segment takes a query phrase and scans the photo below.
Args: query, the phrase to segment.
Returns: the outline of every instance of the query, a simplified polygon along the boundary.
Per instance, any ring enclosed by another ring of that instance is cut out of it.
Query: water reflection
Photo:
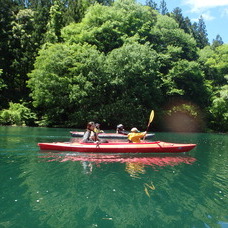
[[[161,154],[133,154],[135,155],[127,154],[104,154],[72,153],[49,153],[44,155],[40,155],[40,158],[47,158],[46,162],[51,162],[55,161],[64,162],[70,161],[75,162],[80,162],[82,165],[85,174],[91,174],[93,170],[93,166],[99,167],[103,162],[103,164],[112,163],[125,163],[125,170],[131,177],[135,178],[139,178],[141,174],[146,174],[146,167],[152,167],[157,172],[157,167],[174,166],[182,164],[191,164],[195,162],[196,158],[184,154],[180,155],[170,154],[171,155]]]

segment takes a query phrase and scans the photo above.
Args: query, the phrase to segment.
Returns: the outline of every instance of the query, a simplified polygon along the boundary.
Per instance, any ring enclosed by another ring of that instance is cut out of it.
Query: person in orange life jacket
[[[118,134],[122,134],[126,135],[130,132],[125,131],[123,124],[118,124],[120,125],[117,125],[116,133]]]
[[[141,141],[140,139],[144,137],[145,136],[147,132],[146,131],[144,132],[139,132],[139,131],[138,129],[134,127],[134,128],[131,129],[131,133],[128,134],[128,139],[130,143],[140,143]]]

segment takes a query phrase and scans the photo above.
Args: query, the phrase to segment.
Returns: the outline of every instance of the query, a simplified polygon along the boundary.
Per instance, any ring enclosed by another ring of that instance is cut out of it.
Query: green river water
[[[0,127],[0,228],[11,227],[15,228],[58,227],[70,228],[79,227],[124,227],[128,228],[135,227],[151,227],[158,228],[162,227],[175,228],[228,227],[228,158],[228,134],[211,134],[195,133],[189,134],[179,133],[155,133],[154,140],[182,143],[196,143],[197,147],[188,153],[182,154],[153,154],[145,155],[141,154],[121,155],[95,155],[63,152],[59,153],[53,152],[42,152],[37,145],[38,142],[70,141],[69,131],[74,129],[62,129],[15,127]]]

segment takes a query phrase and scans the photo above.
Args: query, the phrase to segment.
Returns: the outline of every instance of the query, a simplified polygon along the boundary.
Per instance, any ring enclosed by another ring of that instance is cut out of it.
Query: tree
[[[146,5],[152,8],[153,9],[158,11],[159,10],[156,2],[152,0],[146,0]]]
[[[147,118],[145,110],[150,110],[156,107],[158,111],[165,104],[167,99],[176,95],[187,99],[205,107],[208,101],[207,81],[204,79],[204,75],[198,64],[194,61],[197,57],[196,43],[193,37],[180,28],[175,20],[166,15],[161,15],[148,7],[138,4],[131,0],[123,1],[119,0],[109,7],[98,4],[90,7],[80,23],[73,23],[63,28],[62,33],[63,43],[48,45],[41,52],[35,63],[35,68],[30,75],[29,88],[31,88],[35,106],[40,111],[40,115],[47,125],[54,125],[58,124],[81,127],[85,125],[87,120],[95,119],[107,125],[118,124],[120,118],[128,125],[134,118],[136,126],[142,126]],[[143,116],[138,120],[137,115]],[[135,109],[135,114],[130,110]],[[46,115],[41,114],[45,111]]]
[[[206,77],[211,80],[213,92],[210,97],[211,103],[209,106],[209,113],[208,118],[209,126],[214,129],[218,131],[222,131],[226,132],[228,123],[227,104],[227,93],[228,89],[227,85],[228,65],[228,46],[226,43],[215,48],[211,47],[206,47],[200,51],[200,56],[199,60],[201,64],[205,69]]]
[[[88,1],[80,0],[77,1],[73,0],[67,0],[65,6],[66,7],[65,10],[61,13],[63,13],[63,20],[65,25],[69,25],[71,23],[75,22],[77,23],[81,21],[85,14],[85,12],[90,5],[92,5],[92,1]]]
[[[192,24],[190,19],[188,18],[190,17],[185,17],[185,21],[183,27],[183,28],[185,32],[192,35],[193,34],[192,31]]]
[[[45,41],[48,42],[52,43],[59,42],[60,40],[61,30],[63,26],[63,19],[62,10],[61,4],[62,4],[59,0],[55,0],[53,6],[51,6],[50,11],[50,18],[47,25],[47,30],[46,37]]]
[[[215,48],[222,45],[223,43],[224,45],[224,43],[221,36],[219,35],[217,35],[215,39],[213,39],[212,43],[212,47]]]
[[[0,79],[0,92],[2,89],[3,88],[7,85],[5,85],[3,80],[2,79],[1,77]],[[1,68],[0,70],[0,78],[2,73],[3,72]]]
[[[1,97],[5,97],[1,103],[2,108],[7,107],[9,101],[17,102],[21,99],[27,99],[29,93],[26,86],[27,74],[33,67],[34,60],[37,53],[38,49],[43,42],[43,30],[46,26],[45,21],[45,15],[40,13],[47,9],[47,6],[50,1],[40,1],[38,0],[22,1],[3,0],[5,1],[0,1],[0,12],[1,10],[0,18],[1,27],[0,36],[0,65],[3,70],[2,78],[5,85],[1,92]],[[42,3],[42,7],[38,8]],[[42,15],[39,19],[38,15]]]
[[[159,78],[157,73],[158,65],[156,52],[151,50],[148,45],[141,45],[133,41],[129,41],[130,43],[123,46],[122,48],[113,50],[105,59],[103,54],[90,45],[68,44],[55,44],[46,49],[41,51],[35,65],[35,69],[30,75],[29,86],[32,90],[32,96],[34,100],[34,104],[41,112],[41,116],[45,109],[45,114],[41,118],[46,121],[46,125],[52,126],[58,124],[62,124],[70,126],[78,126],[85,125],[87,120],[94,119],[101,120],[103,124],[118,124],[119,117],[130,124],[129,114],[136,120],[140,112],[142,115],[142,119],[145,114],[144,109],[158,106],[161,100],[161,93],[158,86],[159,82]],[[130,112],[134,106],[139,112]],[[138,122],[140,127],[141,119]],[[117,110],[123,110],[118,113]]]
[[[2,70],[2,76],[1,74],[2,84],[6,85],[2,89],[0,93],[1,104],[0,105],[0,109],[6,107],[7,107],[8,103],[12,98],[12,92],[10,92],[10,88],[12,87],[13,77],[13,71],[11,67],[11,66],[13,59],[13,55],[11,51],[10,47],[12,36],[12,22],[14,19],[14,13],[16,13],[18,9],[18,5],[14,2],[10,0],[0,0],[0,67]]]
[[[16,15],[15,21],[11,23],[13,25],[12,29],[13,37],[11,43],[11,51],[14,56],[14,58],[11,66],[14,71],[14,79],[12,89],[14,90],[14,95],[19,98],[27,97],[28,93],[26,89],[27,73],[31,71],[33,67],[34,59],[35,61],[36,50],[38,47],[33,38],[34,26],[34,12],[30,9],[24,9],[19,11]],[[16,90],[18,94],[15,94]]]
[[[158,56],[156,52],[147,44],[142,45],[134,41],[130,40],[121,47],[110,52],[107,57],[107,61],[105,65],[106,72],[109,76],[112,87],[111,88],[112,94],[108,97],[109,103],[104,107],[106,115],[111,123],[118,124],[120,118],[126,125],[132,126],[132,119],[134,119],[134,123],[138,126],[143,126],[145,119],[148,118],[144,110],[150,110],[153,108],[159,110],[159,107],[163,100],[159,84],[160,84],[160,74],[158,73],[159,65]],[[138,116],[142,117],[139,119],[136,117]]]
[[[34,105],[40,110],[39,116],[47,123],[44,124],[50,126],[63,124],[66,126],[69,124],[79,126],[85,125],[87,120],[88,120],[98,113],[100,109],[100,104],[105,97],[105,92],[102,85],[108,83],[103,76],[102,68],[104,61],[104,56],[98,52],[96,48],[89,45],[82,45],[56,44],[50,46],[46,49],[40,51],[40,54],[35,63],[35,68],[30,75],[29,86],[32,90],[32,97],[34,101]]]
[[[62,31],[62,36],[64,41],[72,43],[82,43],[86,42],[92,45],[96,45],[99,50],[103,52],[107,53],[114,49],[122,46],[126,38],[135,36],[139,32],[143,32],[142,29],[145,24],[145,27],[150,29],[155,22],[154,17],[148,8],[141,5],[137,4],[132,0],[127,0],[125,1],[118,1],[114,2],[113,6],[109,7],[96,4],[88,9],[87,13],[83,19],[81,23],[77,24],[73,23],[66,27]]]
[[[207,36],[206,26],[202,16],[201,15],[198,21],[198,23],[194,22],[192,26],[192,32],[193,36],[195,39],[197,43],[197,47],[199,47],[201,49],[208,45],[209,45],[208,39]]]
[[[30,126],[34,125],[34,122],[36,118],[36,116],[29,108],[25,106],[25,104],[14,103],[10,102],[9,105],[9,109],[5,109],[0,112],[0,124],[7,125],[11,125],[26,126],[24,125]]]
[[[206,60],[205,64],[214,72],[213,79],[213,84],[217,87],[219,87],[224,85],[228,82],[227,81],[225,78],[226,75],[228,75],[228,60],[227,62],[228,56],[228,44],[224,44],[220,46],[219,46],[214,50],[214,54],[208,57]]]
[[[152,31],[151,29],[151,36],[149,41],[154,44],[154,48],[159,52],[164,52],[164,54],[167,50],[167,47],[170,46],[181,47],[182,49],[181,58],[189,60],[194,60],[197,58],[197,54],[196,43],[194,39],[191,35],[187,34],[181,29],[178,26],[178,25],[175,20],[165,15],[165,16],[161,15],[157,15],[157,21]]]
[[[166,3],[164,0],[161,0],[160,4],[159,11],[162,15],[164,15],[168,14],[168,11]]]
[[[228,84],[222,86],[220,90],[212,97],[212,104],[210,108],[211,117],[210,126],[214,129],[221,132],[227,132],[228,130],[228,88]],[[228,81],[228,77],[226,76],[227,81]]]
[[[182,13],[182,9],[178,7],[176,7],[172,12],[170,15],[173,19],[174,18],[179,25],[179,27],[185,31],[186,33],[191,34],[192,34],[191,27],[192,26],[191,23],[190,19],[187,16],[185,19]]]
[[[166,76],[163,77],[164,86],[166,89],[165,93],[169,95],[170,96],[178,96],[183,99],[187,100],[199,105],[202,108],[206,108],[209,103],[210,96],[210,88],[204,78],[203,72],[200,68],[199,64],[194,61],[189,62],[189,61],[184,60],[180,60],[180,61],[176,63]]]
[[[210,80],[211,84],[215,86],[216,87],[217,81],[216,77],[218,76],[217,70],[216,69],[209,66],[208,61],[211,57],[215,55],[215,51],[213,50],[211,46],[206,46],[205,48],[201,49],[199,49],[199,57],[197,61],[200,65],[201,69],[203,70],[205,74],[205,78],[208,80]]]
[[[199,19],[198,26],[199,38],[198,36],[199,44],[199,48],[201,48],[201,49],[208,45],[209,45],[208,39],[207,35],[208,36],[205,23],[202,16]]]

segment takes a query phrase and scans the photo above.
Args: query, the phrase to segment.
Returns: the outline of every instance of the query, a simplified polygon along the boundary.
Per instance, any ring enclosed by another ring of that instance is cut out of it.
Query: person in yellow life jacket
[[[138,129],[134,127],[134,128],[131,129],[131,133],[128,134],[128,139],[130,143],[140,143],[141,141],[140,139],[144,137],[145,136],[147,132],[146,131],[144,132],[139,132],[139,131]]]
[[[104,133],[104,131],[100,129],[100,125],[101,124],[97,123],[96,122],[94,132],[98,133],[96,134],[103,133]]]

